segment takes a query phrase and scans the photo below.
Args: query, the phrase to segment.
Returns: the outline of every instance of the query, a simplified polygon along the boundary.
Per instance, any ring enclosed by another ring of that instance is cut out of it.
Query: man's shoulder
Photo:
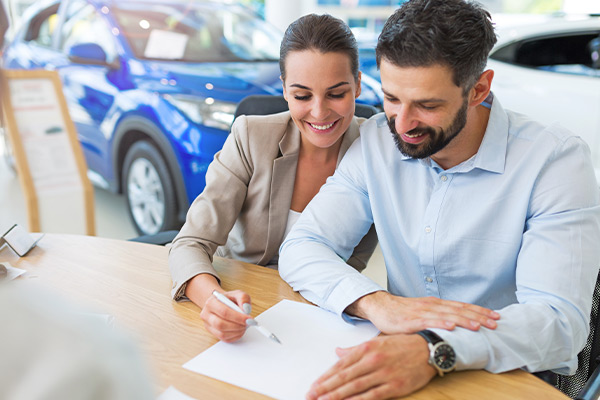
[[[529,140],[533,141],[550,139],[560,143],[562,143],[572,138],[579,136],[557,122],[546,125],[526,115],[514,111],[506,110],[509,122],[509,135],[517,137],[524,140]]]

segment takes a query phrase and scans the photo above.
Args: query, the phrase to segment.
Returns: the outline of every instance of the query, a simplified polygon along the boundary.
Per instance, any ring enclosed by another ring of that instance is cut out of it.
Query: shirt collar
[[[508,116],[500,103],[494,96],[491,100],[492,104],[485,134],[479,149],[473,161],[474,168],[478,168],[492,172],[499,173],[503,173],[505,168],[509,126],[508,125]]]

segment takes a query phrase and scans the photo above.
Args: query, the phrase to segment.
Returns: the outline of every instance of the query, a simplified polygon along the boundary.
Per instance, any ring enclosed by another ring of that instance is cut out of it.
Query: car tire
[[[134,143],[129,149],[125,157],[122,178],[123,191],[127,201],[128,211],[135,228],[140,235],[152,235],[163,231],[177,228],[177,203],[171,175],[161,154],[153,143],[145,140],[141,140]]]

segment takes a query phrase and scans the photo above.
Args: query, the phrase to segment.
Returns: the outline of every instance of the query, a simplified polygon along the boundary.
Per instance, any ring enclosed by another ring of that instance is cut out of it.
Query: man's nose
[[[401,106],[395,116],[395,128],[398,134],[405,133],[417,127],[418,126],[418,122],[414,117],[413,113],[410,108],[411,107],[405,106]]]

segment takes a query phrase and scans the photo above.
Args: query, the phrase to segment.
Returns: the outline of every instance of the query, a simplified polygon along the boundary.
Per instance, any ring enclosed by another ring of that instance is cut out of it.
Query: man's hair
[[[479,3],[462,0],[409,0],[389,17],[379,37],[376,49],[376,59],[379,68],[382,58],[398,67],[426,67],[436,65],[444,65],[452,70],[454,83],[466,92],[473,86],[484,70],[489,53],[497,41],[490,15]]]
[[[359,65],[358,50],[358,46],[355,38],[351,30],[345,22],[328,14],[320,15],[312,14],[308,14],[291,23],[286,30],[280,46],[280,58],[279,62],[282,79],[285,81],[285,63],[289,52],[309,50],[314,50],[324,53],[334,52],[346,54],[349,58],[352,75],[358,80]]]

